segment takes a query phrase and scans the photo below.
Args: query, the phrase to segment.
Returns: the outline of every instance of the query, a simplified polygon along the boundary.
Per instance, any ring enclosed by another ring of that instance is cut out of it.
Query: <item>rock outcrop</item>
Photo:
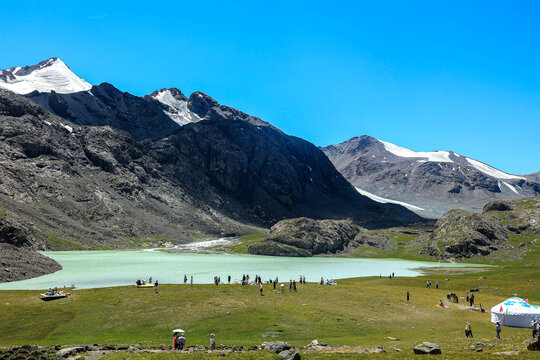
[[[436,227],[431,236],[431,241],[430,246],[435,247],[441,252],[440,256],[461,258],[465,258],[477,255],[487,255],[498,250],[500,246],[506,242],[508,237],[506,229],[500,223],[499,219],[493,216],[480,214],[475,214],[460,210],[454,210],[447,213],[437,221]]]
[[[430,255],[442,259],[462,259],[477,255],[482,256],[504,252],[508,258],[518,258],[523,255],[537,243],[537,237],[540,233],[540,197],[507,201],[494,201],[484,205],[484,214],[475,214],[460,210],[451,210],[438,220],[428,242],[424,246],[420,253]],[[511,235],[514,239],[510,244],[508,240]]]
[[[332,254],[345,249],[361,229],[350,220],[315,220],[307,218],[297,218],[284,220],[277,223],[271,227],[269,237],[260,243],[250,246],[248,250],[251,254],[266,255],[276,255],[281,252],[288,256],[310,256],[318,254]]]

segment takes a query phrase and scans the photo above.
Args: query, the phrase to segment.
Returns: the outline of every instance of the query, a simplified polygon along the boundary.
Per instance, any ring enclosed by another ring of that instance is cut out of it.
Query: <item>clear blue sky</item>
[[[419,151],[452,150],[485,162],[511,173],[530,173],[540,170],[540,3],[533,1],[399,1],[307,1],[303,2],[257,1],[152,1],[118,3],[110,1],[47,1],[3,2],[0,17],[0,68],[33,64],[49,57],[60,57],[79,75],[94,84],[109,82],[122,90],[141,96],[164,87],[177,87],[187,94],[199,89],[226,104],[267,120],[290,134],[302,137],[318,145],[327,145],[365,134]]]

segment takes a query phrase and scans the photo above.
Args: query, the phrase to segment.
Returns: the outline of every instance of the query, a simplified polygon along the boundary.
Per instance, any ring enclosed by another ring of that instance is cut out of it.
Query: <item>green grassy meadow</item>
[[[30,344],[50,345],[61,344],[140,344],[144,347],[171,343],[172,329],[180,327],[186,330],[187,345],[208,345],[209,333],[216,333],[217,344],[249,347],[267,341],[279,340],[286,341],[299,349],[315,339],[334,347],[343,346],[335,351],[354,351],[383,345],[388,352],[377,357],[410,358],[414,346],[423,341],[436,342],[442,347],[444,358],[448,355],[487,358],[490,353],[524,348],[523,342],[530,337],[531,330],[503,327],[502,340],[497,342],[489,314],[465,310],[463,304],[450,304],[450,309],[442,309],[435,306],[450,290],[463,297],[469,288],[480,287],[475,300],[487,310],[508,297],[515,296],[527,298],[533,303],[540,303],[540,266],[523,264],[482,272],[469,272],[459,275],[446,273],[414,278],[381,278],[375,277],[340,280],[337,286],[323,286],[311,283],[299,286],[299,293],[274,293],[270,284],[264,286],[265,296],[260,296],[257,287],[236,285],[160,285],[159,294],[155,295],[153,290],[130,287],[73,290],[71,298],[49,302],[39,301],[39,291],[0,291],[0,346]],[[351,358],[352,354],[323,354],[303,353],[304,359],[335,358]],[[479,354],[464,349],[478,341],[497,344]],[[232,358],[245,359],[274,358],[273,354],[259,353],[235,354]],[[471,322],[475,339],[465,339],[463,330],[467,321]],[[439,289],[425,289],[426,279],[439,282]],[[153,359],[156,355],[129,355],[130,358]],[[411,302],[406,304],[406,291],[411,293]],[[391,347],[401,348],[404,352],[392,352]],[[519,358],[530,358],[526,350]],[[397,337],[400,341],[385,339],[386,337]],[[175,353],[169,358],[183,358]],[[110,358],[123,358],[121,353]],[[367,355],[355,354],[359,359]],[[203,355],[191,355],[195,359]]]

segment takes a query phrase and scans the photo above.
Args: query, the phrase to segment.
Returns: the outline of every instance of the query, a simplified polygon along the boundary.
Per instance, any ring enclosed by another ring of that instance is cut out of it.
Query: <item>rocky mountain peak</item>
[[[0,71],[0,88],[4,88],[19,94],[27,94],[34,91],[43,92],[49,92],[53,91],[65,94],[89,90],[92,86],[83,79],[74,74],[68,66],[63,61],[56,57],[52,57],[37,64],[21,67],[17,66],[12,68]]]

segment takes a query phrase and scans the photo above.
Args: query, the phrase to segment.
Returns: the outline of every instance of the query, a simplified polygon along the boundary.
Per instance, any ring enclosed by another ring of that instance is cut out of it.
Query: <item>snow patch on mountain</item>
[[[36,90],[40,92],[49,92],[54,91],[58,93],[71,93],[90,90],[92,85],[87,82],[73,73],[63,61],[57,58],[51,58],[36,65],[23,67],[15,67],[5,70],[0,71],[0,88],[4,88],[19,94],[27,94]]]
[[[503,181],[502,183],[504,184],[511,190],[515,193],[519,195],[519,194],[515,187]]]
[[[439,162],[454,162],[450,158],[450,152],[446,151],[421,152],[417,152],[406,148],[395,145],[391,143],[379,140],[384,145],[385,149],[395,155],[400,157],[417,158],[426,158],[430,161]]]
[[[457,154],[449,151],[418,152],[380,140],[379,140],[384,146],[387,151],[399,157],[410,158],[422,158],[425,160],[418,160],[418,162],[424,162],[428,161],[437,162],[448,162],[459,163],[453,159],[462,159],[460,163],[462,163],[463,159],[469,164],[478,170],[489,176],[500,179],[526,179],[523,177],[509,174],[476,160],[466,157]]]
[[[154,99],[158,101],[167,106],[167,110],[164,111],[172,120],[181,125],[189,123],[197,122],[202,119],[188,109],[188,104],[187,100],[180,98],[174,96],[170,89],[163,89],[151,95]]]
[[[423,208],[407,203],[378,196],[367,191],[361,189],[357,187],[354,188],[361,194],[368,197],[373,200],[380,203],[390,203],[402,205],[412,211],[420,211],[424,210]]]
[[[478,170],[490,176],[501,179],[521,179],[525,180],[525,178],[524,177],[508,174],[481,162],[467,157],[466,159],[468,163]]]

